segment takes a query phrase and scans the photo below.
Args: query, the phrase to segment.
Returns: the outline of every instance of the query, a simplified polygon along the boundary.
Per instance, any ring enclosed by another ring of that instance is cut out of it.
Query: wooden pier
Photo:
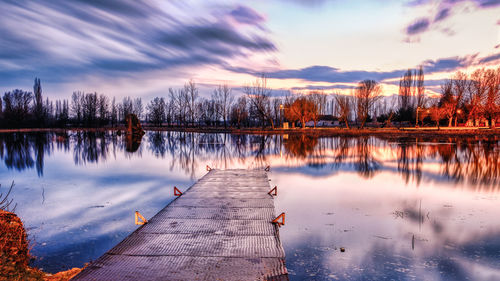
[[[278,226],[271,221],[276,217],[273,198],[268,194],[270,187],[265,170],[211,170],[211,171],[134,232],[113,248],[91,264],[72,280],[289,280],[285,264],[285,256],[279,235]]]

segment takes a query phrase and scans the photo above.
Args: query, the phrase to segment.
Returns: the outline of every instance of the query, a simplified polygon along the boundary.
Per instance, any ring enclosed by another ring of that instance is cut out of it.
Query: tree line
[[[293,126],[304,127],[308,125],[316,127],[320,120],[337,120],[347,128],[354,125],[363,129],[368,122],[377,121],[379,126],[388,125],[395,121],[413,125],[434,124],[438,126],[442,123],[448,126],[456,126],[461,123],[470,126],[484,125],[495,126],[495,122],[500,116],[500,69],[478,69],[469,75],[463,72],[457,72],[449,79],[445,80],[437,97],[428,96],[425,92],[423,68],[407,70],[400,79],[397,103],[392,103],[382,96],[382,86],[376,80],[361,80],[350,94],[344,95],[339,93],[327,94],[319,90],[297,93],[289,91],[277,92],[268,87],[266,77],[262,76],[242,87],[243,95],[235,96],[232,89],[227,85],[220,85],[215,88],[209,97],[200,97],[198,87],[194,81],[190,80],[181,88],[169,88],[165,96],[154,98],[144,105],[141,98],[124,97],[121,101],[102,94],[77,91],[73,92],[70,99],[62,99],[53,101],[43,97],[40,79],[35,78],[33,92],[16,89],[5,93],[0,101],[0,126],[4,128],[47,127],[113,127],[123,123],[127,114],[135,114],[142,121],[156,127],[239,127],[281,127],[284,121]]]

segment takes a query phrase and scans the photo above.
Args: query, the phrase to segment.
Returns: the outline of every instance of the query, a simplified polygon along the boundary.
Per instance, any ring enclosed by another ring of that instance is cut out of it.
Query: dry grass
[[[0,209],[0,280],[38,280],[63,281],[68,280],[80,272],[83,269],[75,268],[55,274],[47,274],[38,269],[29,266],[30,257],[28,244],[25,230],[22,222],[16,214]]]

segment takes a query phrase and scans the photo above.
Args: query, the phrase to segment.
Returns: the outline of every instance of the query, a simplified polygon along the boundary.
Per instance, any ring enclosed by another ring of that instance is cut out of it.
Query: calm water
[[[205,174],[205,165],[220,168],[256,168],[271,165],[271,185],[277,185],[280,193],[275,202],[276,212],[286,212],[287,224],[280,231],[291,280],[500,280],[500,143],[499,138],[459,140],[453,138],[389,140],[372,137],[350,138],[316,138],[300,136],[263,136],[154,132],[147,132],[140,144],[111,133],[68,132],[63,134],[0,134],[0,191],[5,192],[13,179],[16,183],[11,197],[17,205],[16,212],[25,223],[36,259],[33,264],[49,272],[78,267],[100,256],[134,230],[134,211],[138,210],[149,219],[172,199],[172,185],[183,190]],[[345,247],[346,252],[340,252],[339,247]]]

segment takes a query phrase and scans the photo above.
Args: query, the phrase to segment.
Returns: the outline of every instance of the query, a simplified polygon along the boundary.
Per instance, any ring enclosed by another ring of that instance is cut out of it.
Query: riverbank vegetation
[[[42,96],[41,80],[36,77],[33,88],[33,92],[16,89],[5,93],[0,101],[0,128],[65,128],[69,127],[106,128],[120,126],[128,114],[133,113],[149,127],[164,128],[231,128],[235,129],[250,128],[282,128],[284,124],[294,127],[339,127],[352,128],[404,126],[495,127],[500,120],[500,67],[496,69],[478,69],[469,75],[459,71],[450,78],[442,81],[439,95],[431,96],[426,93],[423,68],[416,70],[410,69],[403,74],[399,82],[399,91],[396,98],[384,96],[382,86],[376,81],[367,79],[359,82],[348,95],[337,93],[327,93],[317,90],[305,92],[280,91],[269,88],[265,76],[243,87],[239,95],[227,85],[221,85],[214,89],[210,97],[201,97],[196,83],[192,80],[188,81],[183,88],[176,89],[170,88],[163,96],[154,98],[145,104],[140,97],[136,98],[126,97],[119,102],[115,97],[111,98],[103,94],[74,91],[69,99],[51,100]]]
[[[16,204],[12,205],[13,199],[9,197],[14,186],[13,182],[6,193],[0,192],[0,280],[34,280],[57,281],[62,281],[69,280],[81,271],[79,267],[53,274],[46,273],[39,269],[30,266],[30,261],[33,257],[29,253],[30,248],[27,234],[22,221],[15,213]]]

